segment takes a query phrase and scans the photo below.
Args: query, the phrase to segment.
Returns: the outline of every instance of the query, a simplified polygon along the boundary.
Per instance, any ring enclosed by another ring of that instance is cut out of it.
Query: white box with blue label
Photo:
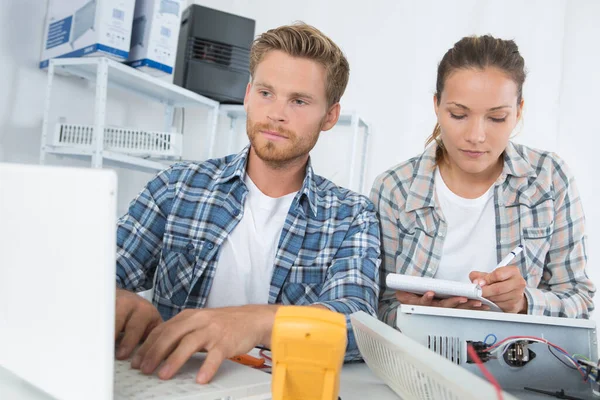
[[[44,37],[41,55],[40,68],[47,68],[49,59],[63,57],[106,56],[122,62],[127,59],[129,51],[135,0],[49,0],[44,32]]]
[[[126,63],[153,76],[172,74],[175,62],[182,11],[182,0],[136,0],[129,57]]]

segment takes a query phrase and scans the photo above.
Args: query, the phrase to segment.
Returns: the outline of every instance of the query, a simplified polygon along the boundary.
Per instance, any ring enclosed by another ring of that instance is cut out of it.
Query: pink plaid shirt
[[[584,227],[585,218],[574,179],[563,160],[554,154],[533,149],[510,142],[505,151],[503,171],[495,183],[494,194],[497,245],[496,252],[498,262],[521,242],[525,250],[510,263],[518,266],[527,283],[526,294],[529,314],[565,317],[588,318],[594,307],[592,299],[596,288],[586,273],[586,249],[587,239]],[[394,296],[394,290],[385,287],[385,277],[392,272],[417,276],[434,277],[441,259],[444,240],[448,227],[435,196],[434,176],[436,146],[432,145],[421,155],[400,164],[378,176],[371,191],[371,198],[378,211],[381,227],[382,260],[380,277],[381,291],[378,314],[380,319],[391,325],[395,325],[396,311],[399,303]]]

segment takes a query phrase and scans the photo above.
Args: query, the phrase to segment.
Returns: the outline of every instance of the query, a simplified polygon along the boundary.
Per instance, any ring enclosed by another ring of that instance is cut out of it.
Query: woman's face
[[[446,78],[444,89],[439,100],[434,95],[434,105],[441,131],[440,137],[447,151],[451,167],[456,167],[465,174],[485,174],[494,172],[502,162],[500,158],[508,143],[511,134],[522,112],[523,102],[517,103],[518,95],[516,83],[504,72],[496,68],[488,67],[483,70],[473,69],[457,69]]]

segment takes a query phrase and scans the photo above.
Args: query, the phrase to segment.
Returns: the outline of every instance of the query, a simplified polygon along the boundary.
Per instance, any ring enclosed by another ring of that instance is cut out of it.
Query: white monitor
[[[195,384],[195,376],[205,356],[197,353],[171,381],[162,381],[155,375],[144,375],[132,369],[127,361],[114,361],[114,325],[116,266],[116,195],[117,179],[114,171],[102,170],[0,164],[0,399],[8,386],[13,399],[19,392],[23,398],[43,398],[67,400],[128,400],[152,398],[198,400],[224,398],[261,400],[270,398],[271,375],[226,360],[211,383],[204,385]]]
[[[74,399],[107,400],[107,393],[112,393],[113,379],[116,218],[116,175],[113,171],[22,165],[0,164],[0,365],[53,397],[67,400]]]

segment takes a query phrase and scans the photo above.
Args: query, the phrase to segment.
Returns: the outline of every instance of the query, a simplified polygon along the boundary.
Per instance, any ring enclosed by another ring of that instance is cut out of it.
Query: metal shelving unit
[[[183,132],[172,132],[174,112],[176,108],[197,107],[208,107],[212,112],[208,122],[209,142],[208,156],[212,156],[215,143],[220,103],[175,85],[159,80],[130,67],[104,57],[68,58],[49,60],[48,77],[40,154],[40,163],[44,164],[47,154],[52,154],[87,159],[91,158],[91,166],[100,169],[105,161],[129,168],[154,171],[165,168],[166,164],[136,155],[145,150],[144,146],[152,146],[153,154],[160,153],[162,143],[165,154],[171,156],[176,145],[180,146],[180,138]],[[50,126],[51,95],[56,74],[82,78],[95,83],[95,99],[93,125],[85,126],[66,125],[54,127]],[[108,87],[121,89],[162,104],[164,108],[164,132],[148,132],[137,130],[106,127],[107,91]],[[133,155],[123,151],[116,151],[110,148],[111,144],[120,149],[127,147],[131,148]],[[119,133],[128,133],[127,139],[115,138]],[[71,134],[59,137],[62,127]],[[113,136],[108,137],[107,132]],[[180,137],[170,137],[176,135]]]
[[[370,125],[361,117],[355,112],[350,112],[342,111],[336,126],[343,125],[352,127],[352,140],[351,161],[349,169],[350,180],[348,184],[349,188],[358,192],[362,192],[365,178],[367,157],[367,149],[370,132]],[[222,105],[220,108],[220,114],[227,116],[230,120],[229,135],[228,152],[232,154],[235,150],[235,137],[240,119],[245,123],[246,114],[242,105]],[[359,175],[358,184],[355,184],[355,179],[359,147],[361,133],[362,131],[362,150],[360,156]]]

